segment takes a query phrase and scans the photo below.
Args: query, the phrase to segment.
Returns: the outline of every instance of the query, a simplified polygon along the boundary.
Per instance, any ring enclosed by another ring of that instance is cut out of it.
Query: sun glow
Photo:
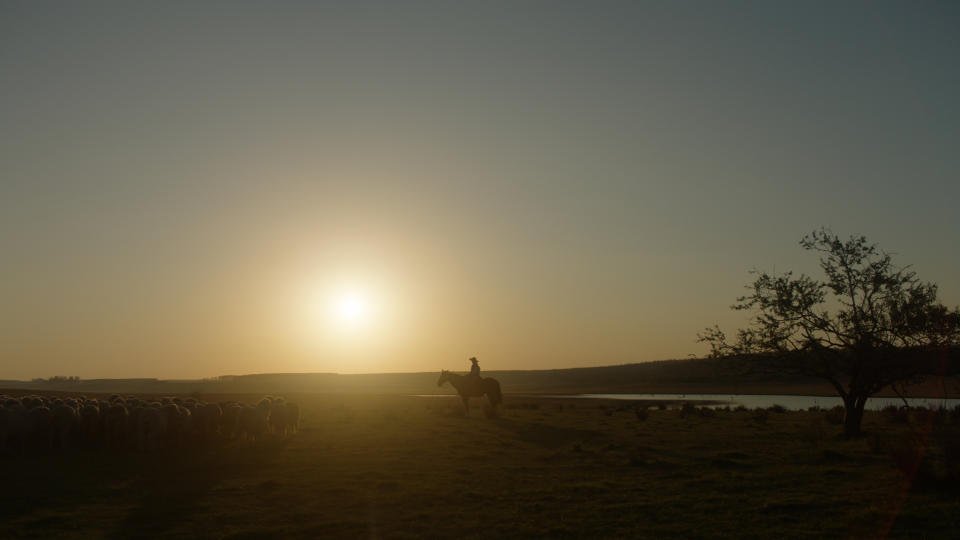
[[[356,289],[349,289],[338,292],[333,299],[330,306],[331,318],[338,324],[342,326],[355,328],[368,324],[372,314],[372,307],[370,298],[364,291]]]
[[[307,330],[310,335],[332,338],[338,335],[343,337],[352,336],[350,340],[362,336],[370,337],[382,308],[379,298],[370,287],[355,283],[330,283],[325,286],[319,286],[301,296],[305,309]]]

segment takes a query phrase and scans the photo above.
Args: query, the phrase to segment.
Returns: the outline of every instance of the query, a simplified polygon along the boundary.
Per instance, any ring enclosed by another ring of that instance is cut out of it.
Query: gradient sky
[[[343,2],[0,2],[0,379],[52,376],[188,378],[257,372],[466,370],[473,354],[485,369],[532,369],[615,364],[704,354],[695,334],[715,322],[730,331],[745,319],[728,309],[750,278],[747,270],[816,270],[816,260],[796,244],[803,235],[824,225],[844,236],[862,233],[940,287],[941,302],[960,304],[960,150],[960,5],[955,2]],[[352,288],[366,294],[372,314],[351,328],[327,316],[331,295]]]

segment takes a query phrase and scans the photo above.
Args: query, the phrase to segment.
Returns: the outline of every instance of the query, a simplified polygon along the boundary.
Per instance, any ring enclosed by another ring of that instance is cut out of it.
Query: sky
[[[193,378],[264,372],[380,372],[467,370],[474,355],[483,369],[538,369],[621,364],[706,354],[696,334],[714,323],[731,332],[746,319],[728,308],[750,280],[749,269],[817,272],[817,259],[797,245],[803,235],[824,226],[843,236],[861,233],[940,288],[940,300],[949,306],[960,304],[960,181],[960,6],[955,2],[240,2],[0,2],[0,380],[53,376]]]

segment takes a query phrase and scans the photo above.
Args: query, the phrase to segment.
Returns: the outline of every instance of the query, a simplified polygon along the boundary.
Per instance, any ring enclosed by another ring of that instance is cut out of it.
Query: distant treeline
[[[803,395],[835,395],[835,390],[823,381],[799,376],[746,374],[731,368],[721,359],[695,359],[670,360],[612,366],[547,370],[483,371],[484,376],[497,378],[507,394],[642,393],[794,394]],[[80,379],[73,377],[55,377],[30,381],[0,381],[0,389],[17,389],[58,390],[94,393],[130,393],[168,395],[198,393],[280,393],[303,392],[445,394],[451,393],[450,388],[437,388],[438,371],[415,373],[347,374],[319,373],[288,373],[224,376],[208,379],[189,380],[131,379]],[[942,379],[932,379],[923,384],[908,388],[908,394],[915,396],[960,396],[960,381],[955,376]]]
[[[57,384],[68,383],[79,383],[80,379],[78,376],[54,376],[47,379],[41,378],[35,378],[30,382],[37,383]]]

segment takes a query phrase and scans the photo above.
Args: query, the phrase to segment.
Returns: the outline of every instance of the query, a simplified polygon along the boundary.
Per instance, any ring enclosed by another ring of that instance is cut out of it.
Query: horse
[[[450,372],[446,370],[442,370],[437,385],[442,386],[444,382],[449,382],[456,389],[462,400],[465,408],[465,412],[469,412],[469,397],[483,397],[485,394],[494,410],[502,401],[502,396],[499,383],[496,379],[490,378],[480,378],[478,384],[473,377],[465,376]]]

